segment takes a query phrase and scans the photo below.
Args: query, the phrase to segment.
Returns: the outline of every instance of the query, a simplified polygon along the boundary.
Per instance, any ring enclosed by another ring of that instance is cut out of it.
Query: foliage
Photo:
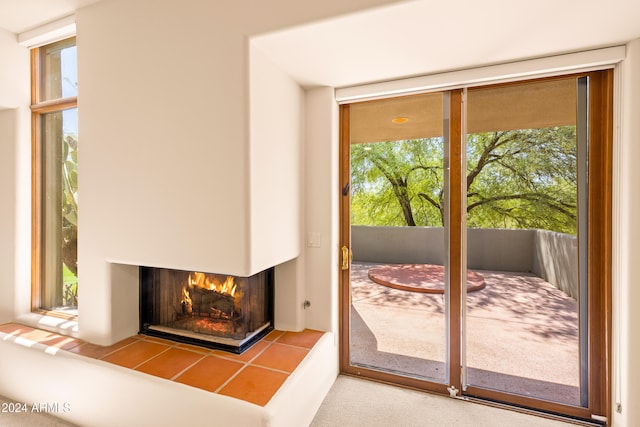
[[[443,138],[426,138],[422,139],[353,145],[351,152],[353,203],[353,223],[366,225],[441,225],[443,195],[442,152]],[[423,197],[418,195],[424,193]]]
[[[66,265],[63,265],[63,282],[62,305],[65,307],[77,307],[78,303],[78,298],[77,293],[78,283],[77,276],[68,269]]]
[[[561,127],[493,132],[467,135],[466,160],[467,226],[479,228],[537,228],[575,234],[577,186],[576,177],[575,127]],[[352,224],[375,225],[442,226],[444,222],[443,138],[418,139],[354,145],[351,150],[352,184]]]
[[[78,203],[77,139],[67,134],[62,143],[62,185],[63,189],[62,194],[62,251],[61,255],[64,266],[63,285],[63,305],[68,305],[77,306],[77,249]]]

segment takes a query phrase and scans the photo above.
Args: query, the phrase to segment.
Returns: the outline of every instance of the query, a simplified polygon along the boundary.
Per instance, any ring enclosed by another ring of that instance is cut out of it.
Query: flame
[[[209,287],[208,284],[205,284],[206,279],[206,275],[203,273],[197,272],[195,272],[189,275],[189,285],[191,286],[195,286],[211,290],[212,288]]]
[[[189,275],[188,284],[189,287],[196,286],[204,289],[216,291],[220,293],[225,293],[234,296],[236,289],[236,285],[234,280],[234,276],[227,276],[226,280],[222,283],[216,283],[214,276],[199,272],[194,272]],[[183,293],[187,290],[183,289]]]
[[[191,299],[188,291],[186,285],[182,290],[182,298],[181,303],[186,304],[192,304],[192,300]]]
[[[234,282],[234,277],[232,276],[227,276],[226,280],[222,286],[220,292],[229,294],[232,296],[234,296],[236,288],[236,284]]]

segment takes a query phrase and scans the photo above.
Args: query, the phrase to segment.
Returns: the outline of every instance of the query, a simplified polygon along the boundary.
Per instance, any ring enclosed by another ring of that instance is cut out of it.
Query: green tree
[[[69,270],[75,275],[77,275],[77,214],[78,210],[77,205],[77,190],[78,184],[77,161],[77,140],[71,136],[66,136],[62,144],[63,150],[63,167],[62,182],[63,190],[62,217],[63,237],[62,260]]]
[[[577,189],[576,176],[575,127],[555,127],[546,129],[533,129],[480,133],[467,136],[467,161],[466,191],[467,195],[467,222],[470,227],[485,228],[538,228],[575,234]],[[352,158],[353,211],[352,223],[366,225],[441,226],[444,222],[443,175],[443,138],[422,139],[354,145],[351,150]]]
[[[353,203],[353,223],[368,225],[433,225],[442,224],[443,212],[442,204],[443,200],[442,149],[443,143],[442,138],[427,138],[422,139],[353,145],[351,152]]]
[[[78,198],[77,192],[78,188],[77,155],[77,139],[73,136],[67,135],[62,142],[62,147],[63,151],[62,156],[62,199],[62,244],[61,257],[66,269],[63,274],[63,305],[77,306],[77,249],[78,227],[78,208],[77,204]]]

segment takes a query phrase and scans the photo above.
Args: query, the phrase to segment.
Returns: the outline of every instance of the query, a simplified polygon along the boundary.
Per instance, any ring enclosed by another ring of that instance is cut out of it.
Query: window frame
[[[42,300],[43,296],[43,289],[46,285],[42,266],[44,257],[43,242],[43,190],[42,178],[43,164],[43,149],[42,121],[45,114],[60,112],[71,109],[77,108],[77,96],[67,97],[41,101],[41,96],[43,84],[42,80],[43,74],[41,56],[42,49],[53,44],[73,39],[73,45],[77,46],[75,36],[57,40],[42,46],[35,47],[30,50],[31,96],[31,175],[32,238],[31,247],[31,312],[47,316],[51,316],[69,320],[76,320],[78,315],[53,309],[43,308]]]

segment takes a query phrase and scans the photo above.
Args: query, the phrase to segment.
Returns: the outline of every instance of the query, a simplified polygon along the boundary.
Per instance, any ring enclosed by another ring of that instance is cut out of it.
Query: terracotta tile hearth
[[[184,344],[142,335],[131,337],[106,348],[75,339],[17,324],[0,324],[0,331],[24,343],[35,342],[48,346],[55,350],[69,351],[87,357],[114,364],[168,380],[239,399],[262,406],[266,405],[321,337],[323,332],[308,329],[300,332],[273,331],[241,355]]]

